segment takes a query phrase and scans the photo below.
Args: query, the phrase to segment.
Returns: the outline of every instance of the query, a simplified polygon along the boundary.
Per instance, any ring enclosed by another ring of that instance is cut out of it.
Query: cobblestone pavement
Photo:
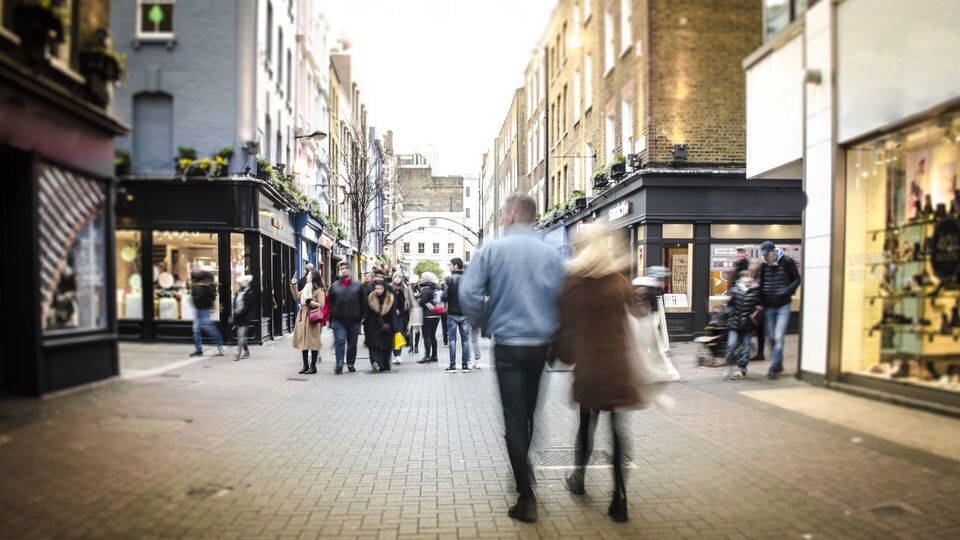
[[[236,363],[229,357],[211,357],[158,374],[123,380],[50,400],[3,400],[0,408],[0,536],[12,538],[455,538],[960,538],[960,463],[882,441],[858,440],[854,432],[742,396],[740,391],[804,385],[789,378],[771,382],[763,378],[763,366],[751,366],[750,379],[721,381],[719,368],[697,368],[692,344],[678,347],[674,357],[687,378],[664,391],[676,404],[668,410],[652,408],[630,414],[628,499],[631,521],[615,524],[604,515],[612,486],[611,470],[600,465],[587,471],[587,497],[572,497],[561,485],[572,450],[577,414],[568,401],[570,372],[556,371],[545,375],[535,444],[540,521],[524,525],[505,516],[515,490],[505,453],[495,374],[489,367],[468,373],[445,374],[446,349],[438,364],[417,365],[405,351],[406,362],[390,374],[371,374],[366,359],[357,360],[358,373],[333,375],[332,335],[324,330],[325,347],[318,375],[297,375],[301,360],[286,339],[251,349],[254,357]],[[190,345],[122,346],[140,374],[151,372],[150,355],[181,361],[190,352]],[[611,451],[605,418],[598,427],[596,449]]]

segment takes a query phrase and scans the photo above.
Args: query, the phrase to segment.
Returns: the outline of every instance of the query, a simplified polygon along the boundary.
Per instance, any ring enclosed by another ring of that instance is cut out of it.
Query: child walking
[[[726,354],[726,364],[729,366],[725,376],[731,379],[740,379],[746,377],[750,353],[750,346],[761,310],[761,288],[756,284],[753,275],[748,271],[742,271],[736,284],[729,291],[730,297],[727,307],[729,329]],[[736,361],[738,370],[734,370],[733,365]]]

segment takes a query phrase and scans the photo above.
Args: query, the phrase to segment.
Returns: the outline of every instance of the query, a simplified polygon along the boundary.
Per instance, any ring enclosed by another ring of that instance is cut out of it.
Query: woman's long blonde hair
[[[628,247],[611,236],[612,229],[604,224],[592,224],[582,227],[576,239],[576,243],[579,247],[576,256],[567,263],[568,273],[578,276],[592,278],[597,278],[619,273],[630,268],[631,261]]]

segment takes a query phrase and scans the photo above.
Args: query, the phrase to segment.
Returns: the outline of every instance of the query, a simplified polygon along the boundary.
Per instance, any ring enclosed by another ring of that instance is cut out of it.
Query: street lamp
[[[319,141],[324,139],[327,137],[327,133],[317,130],[307,135],[298,135],[293,138],[297,139],[306,138],[310,139],[314,139]]]

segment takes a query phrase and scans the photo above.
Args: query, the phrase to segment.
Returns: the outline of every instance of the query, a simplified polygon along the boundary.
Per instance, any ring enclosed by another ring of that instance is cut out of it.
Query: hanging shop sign
[[[326,235],[320,235],[318,242],[319,245],[327,249],[332,248],[334,244],[334,240]]]
[[[623,201],[611,207],[608,211],[608,221],[614,221],[627,216],[631,213],[632,206],[630,201]]]
[[[958,279],[960,272],[960,226],[956,220],[949,219],[939,222],[935,227],[932,240],[931,265],[934,275],[944,281],[952,282]]]

